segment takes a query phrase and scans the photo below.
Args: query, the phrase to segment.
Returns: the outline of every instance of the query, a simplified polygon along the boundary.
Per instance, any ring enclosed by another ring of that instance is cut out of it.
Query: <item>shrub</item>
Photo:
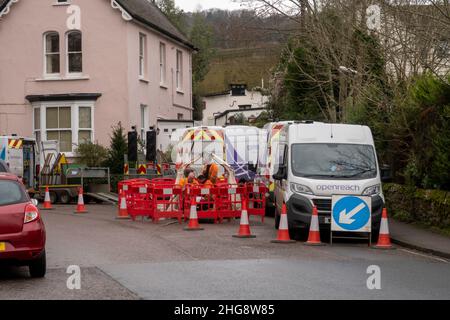
[[[121,121],[117,125],[112,127],[113,130],[110,142],[110,149],[109,147],[107,158],[105,162],[105,165],[110,168],[110,172],[113,174],[119,174],[123,173],[124,161],[124,155],[128,153],[128,149],[127,138],[125,134],[124,129],[121,124]]]
[[[88,141],[79,145],[76,151],[80,163],[85,165],[89,167],[101,167],[106,159],[107,158],[108,150],[99,144]]]

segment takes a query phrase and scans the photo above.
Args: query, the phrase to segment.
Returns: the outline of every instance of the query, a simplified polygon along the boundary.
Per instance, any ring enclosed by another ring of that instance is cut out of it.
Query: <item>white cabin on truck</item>
[[[36,158],[36,142],[34,138],[15,136],[0,136],[0,160],[3,160],[8,166],[10,171],[17,176],[20,177],[27,188],[34,188],[36,184],[36,166],[39,162]]]

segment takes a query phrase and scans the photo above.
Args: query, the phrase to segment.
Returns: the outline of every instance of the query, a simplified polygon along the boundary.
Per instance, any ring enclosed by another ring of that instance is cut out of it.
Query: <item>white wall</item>
[[[258,91],[250,91],[246,90],[246,96],[232,96],[231,93],[217,96],[206,97],[202,98],[205,105],[205,109],[203,111],[203,125],[214,125],[214,114],[218,114],[228,110],[232,110],[239,109],[239,105],[250,105],[254,108],[263,108],[268,100],[268,96],[264,96]]]
[[[163,121],[165,122],[158,121],[157,127],[160,131],[158,136],[157,137],[157,149],[158,149],[164,152],[167,151],[168,146],[171,144],[171,137],[173,132],[177,129],[191,127],[193,126],[193,122],[191,121],[182,122],[178,121],[168,122],[170,121]]]

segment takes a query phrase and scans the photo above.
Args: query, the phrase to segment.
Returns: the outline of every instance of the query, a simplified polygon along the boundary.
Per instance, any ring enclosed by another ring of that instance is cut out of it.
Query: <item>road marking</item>
[[[417,252],[405,249],[399,249],[399,250],[412,254],[428,258],[432,259],[449,264],[450,262],[448,260],[431,255],[419,253]]]

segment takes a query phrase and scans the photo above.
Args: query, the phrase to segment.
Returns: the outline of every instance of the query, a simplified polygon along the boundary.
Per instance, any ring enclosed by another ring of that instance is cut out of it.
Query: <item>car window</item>
[[[18,182],[7,180],[0,180],[0,206],[4,206],[7,205],[20,203],[27,202],[28,198],[23,188]]]

